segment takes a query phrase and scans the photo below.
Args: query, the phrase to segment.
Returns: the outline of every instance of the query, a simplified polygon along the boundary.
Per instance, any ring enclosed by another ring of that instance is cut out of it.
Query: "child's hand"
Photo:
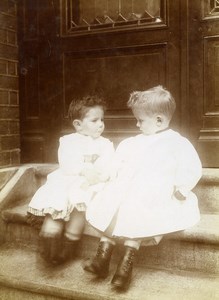
[[[177,200],[183,201],[187,199],[186,198],[180,191],[175,191],[174,196]]]
[[[76,209],[79,211],[85,211],[86,209],[86,204],[84,203],[77,203],[76,205]]]
[[[88,190],[90,185],[88,181],[84,181],[86,182],[82,183],[81,188],[85,191],[87,191]]]
[[[86,179],[90,185],[92,185],[96,184],[100,182],[100,173],[96,170],[92,168],[93,169],[88,168],[83,170],[82,174]]]
[[[98,154],[94,154],[92,155],[84,155],[84,162],[88,163],[92,163],[92,164],[96,161],[99,156]]]

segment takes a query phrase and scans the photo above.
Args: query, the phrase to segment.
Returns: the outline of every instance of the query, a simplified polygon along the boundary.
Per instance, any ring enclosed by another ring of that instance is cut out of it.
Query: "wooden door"
[[[21,127],[21,162],[52,162],[56,159],[57,153],[57,141],[59,136],[62,116],[61,109],[61,93],[62,89],[61,80],[60,57],[59,44],[59,25],[58,16],[56,16],[56,7],[58,7],[58,1],[54,1],[42,0],[23,0],[18,3],[19,48],[20,52],[19,56],[20,68],[20,105]]]
[[[189,37],[190,41],[189,55],[190,59],[189,84],[189,95],[191,111],[190,122],[193,135],[197,135],[197,148],[204,166],[209,167],[219,167],[219,1],[215,0],[203,0],[201,1],[195,0],[189,2],[190,19],[189,28]]]
[[[57,158],[58,137],[72,131],[67,118],[67,109],[70,102],[73,98],[94,92],[101,94],[106,99],[108,107],[106,115],[106,128],[105,135],[113,140],[116,144],[123,138],[137,133],[136,123],[126,105],[130,93],[135,90],[143,90],[160,84],[168,88],[176,99],[177,105],[177,110],[172,123],[173,127],[186,135],[190,130],[189,125],[188,81],[187,24],[188,5],[186,1],[174,0],[176,1],[160,0],[153,1],[133,0],[122,1],[94,0],[85,1],[81,0],[24,0],[19,2],[20,54],[20,91],[22,148],[21,153],[22,162],[55,162]]]

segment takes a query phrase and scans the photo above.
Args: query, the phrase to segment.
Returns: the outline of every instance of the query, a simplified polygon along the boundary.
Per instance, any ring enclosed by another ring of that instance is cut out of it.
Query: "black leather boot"
[[[77,254],[78,247],[80,240],[71,240],[67,238],[64,238],[63,241],[63,248],[60,254],[59,258],[60,262],[65,262],[70,260],[74,258]]]
[[[132,274],[133,264],[134,257],[137,250],[135,248],[127,247],[125,249],[125,254],[124,256],[119,263],[115,274],[112,279],[111,284],[117,288],[120,289],[124,290],[128,288],[130,284]]]
[[[56,265],[61,263],[60,258],[60,254],[62,247],[62,238],[60,237],[42,237],[40,243],[40,253],[44,260],[48,263],[53,264],[51,265]]]
[[[101,278],[105,278],[108,276],[109,270],[109,265],[112,253],[114,246],[113,244],[106,242],[100,242],[98,247],[96,255],[93,260],[86,263],[84,267],[84,270],[95,274],[99,277]]]

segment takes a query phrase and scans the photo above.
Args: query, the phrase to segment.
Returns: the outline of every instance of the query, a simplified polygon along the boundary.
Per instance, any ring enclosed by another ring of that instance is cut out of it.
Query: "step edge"
[[[204,231],[202,227],[199,227],[201,221],[190,228],[184,230],[171,233],[165,235],[165,239],[184,240],[182,241],[194,242],[214,244],[219,244],[219,231],[215,233],[214,227],[209,228],[212,230],[207,233]],[[27,216],[25,212],[27,204],[22,204],[24,205],[17,206],[23,208],[23,213],[21,212],[14,213],[14,208],[9,208],[2,211],[1,214],[2,218],[6,224],[12,223],[16,224],[25,224],[31,227],[27,222]],[[91,225],[87,223],[85,227],[84,234],[95,237],[100,237],[101,233]],[[206,223],[204,219],[208,218],[214,222],[217,229],[217,224],[219,224],[219,214],[201,214],[201,220],[203,219]],[[16,216],[16,218],[13,217]]]
[[[54,285],[48,284],[44,284],[42,283],[25,280],[20,280],[14,277],[10,276],[11,277],[8,276],[0,275],[0,286],[8,287],[11,288],[30,292],[35,294],[42,295],[55,296],[58,300],[58,297],[62,299],[81,300],[96,300],[96,295],[94,295],[88,292],[86,292],[80,293],[82,292],[75,289],[75,288],[70,290],[67,288],[58,287]],[[98,299],[101,299],[106,300],[110,299],[115,300],[115,297],[109,297],[109,295],[103,294],[101,294],[101,298]]]

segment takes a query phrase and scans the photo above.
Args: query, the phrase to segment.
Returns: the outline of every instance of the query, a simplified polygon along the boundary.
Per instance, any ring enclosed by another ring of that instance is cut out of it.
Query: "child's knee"
[[[66,224],[64,233],[65,237],[66,237],[71,240],[75,240],[80,239],[83,233],[84,229],[84,222],[80,220],[77,220],[79,221],[70,224]]]
[[[75,232],[66,232],[65,230],[64,235],[64,236],[67,240],[72,241],[79,241],[81,239],[83,232],[77,232],[79,233]]]
[[[64,222],[61,220],[55,220],[49,215],[47,215],[44,221],[40,232],[40,236],[45,237],[60,237],[62,234],[64,226]]]
[[[65,225],[65,234],[64,232],[65,237],[71,240],[76,240],[80,239],[83,233],[85,225],[85,216],[84,212],[79,212],[76,210],[71,214],[70,219]]]

